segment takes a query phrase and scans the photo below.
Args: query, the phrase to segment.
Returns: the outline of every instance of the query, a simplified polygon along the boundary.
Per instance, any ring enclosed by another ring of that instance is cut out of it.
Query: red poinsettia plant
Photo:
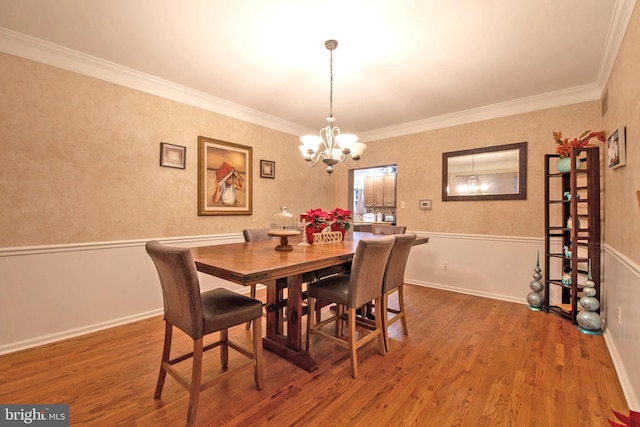
[[[352,219],[352,211],[342,209],[337,207],[329,212],[329,216],[331,220],[336,221],[333,223],[338,225],[338,226],[346,231],[348,231],[350,227]]]
[[[630,411],[629,417],[622,414],[612,410],[612,411],[616,418],[625,424],[620,424],[614,421],[608,420],[609,424],[613,427],[640,427],[640,412]]]
[[[598,141],[605,142],[605,135],[604,131],[592,132],[587,129],[580,137],[571,139],[567,138],[562,138],[561,132],[553,132],[553,137],[556,144],[555,152],[560,155],[560,158],[565,158],[570,157],[572,148],[577,147],[583,147],[589,145],[591,139],[595,137]]]
[[[329,218],[329,213],[319,208],[315,209],[312,209],[304,213],[303,215],[308,223],[306,228],[313,228],[314,230],[321,231],[326,225]]]

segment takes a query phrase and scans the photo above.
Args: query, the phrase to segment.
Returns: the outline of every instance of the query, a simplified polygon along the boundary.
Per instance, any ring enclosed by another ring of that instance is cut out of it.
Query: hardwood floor
[[[289,426],[379,426],[607,426],[614,410],[627,414],[629,410],[625,400],[603,337],[582,334],[567,320],[556,315],[531,311],[524,305],[408,285],[405,292],[409,336],[403,336],[398,322],[390,330],[390,352],[381,357],[374,345],[367,345],[358,352],[360,376],[355,380],[350,376],[348,350],[314,336],[312,354],[320,368],[312,374],[302,370],[265,350],[265,388],[259,392],[255,387],[251,370],[245,370],[230,379],[201,393],[197,424],[204,426]],[[160,316],[138,322],[32,349],[0,356],[0,403],[70,403],[71,426],[179,426],[185,423],[189,395],[171,378],[167,378],[161,400],[154,400],[153,395],[162,349],[163,322]],[[218,350],[212,350],[205,358],[203,372],[219,370]],[[250,332],[242,325],[229,332],[234,338],[250,342]],[[182,350],[190,350],[190,341],[177,334],[176,341]],[[230,352],[230,365],[241,357]],[[188,363],[184,367],[185,375],[191,369]]]

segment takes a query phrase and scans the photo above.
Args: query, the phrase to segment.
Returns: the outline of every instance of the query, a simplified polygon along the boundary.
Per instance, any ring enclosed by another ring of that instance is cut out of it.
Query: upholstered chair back
[[[155,265],[159,276],[164,302],[164,319],[177,327],[194,339],[203,338],[203,325],[202,302],[196,266],[189,248],[175,248],[165,246],[156,241],[151,241],[146,244],[146,250]]]
[[[394,235],[395,242],[388,260],[383,280],[383,293],[386,293],[404,284],[404,279],[406,266],[409,254],[414,243],[417,237],[415,233],[408,233],[406,234],[402,234]]]
[[[406,226],[394,226],[374,224],[372,226],[372,233],[375,235],[386,235],[401,234],[405,234],[406,230]]]
[[[349,286],[352,290],[349,294],[349,307],[360,307],[376,298],[380,297],[382,293],[382,282],[388,258],[395,241],[394,236],[383,237],[385,238],[360,239],[353,258]]]

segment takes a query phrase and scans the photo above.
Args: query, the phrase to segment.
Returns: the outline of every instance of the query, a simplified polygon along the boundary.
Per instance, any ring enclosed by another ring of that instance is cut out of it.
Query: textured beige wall
[[[595,101],[479,122],[369,143],[363,161],[358,163],[358,167],[387,164],[393,162],[398,164],[397,186],[398,190],[398,201],[406,201],[406,208],[397,210],[397,221],[410,229],[452,233],[542,237],[544,233],[544,154],[554,152],[553,131],[561,131],[567,136],[577,136],[585,130],[598,128],[600,124],[599,103]],[[513,143],[528,141],[528,169],[527,200],[507,201],[478,201],[472,202],[452,201],[442,202],[442,153],[464,149]],[[430,212],[417,209],[419,199],[433,199],[433,208]],[[605,151],[601,149],[601,157]]]
[[[611,170],[607,169],[605,173],[606,190],[604,194],[605,205],[604,220],[604,239],[607,244],[624,254],[637,264],[640,264],[640,202],[635,193],[640,190],[640,79],[638,75],[640,67],[640,7],[636,6],[607,86],[609,107],[603,118],[603,126],[608,135],[618,129],[621,133],[626,125],[626,166]]]
[[[297,137],[261,127],[121,86],[5,54],[0,54],[0,136],[2,150],[0,156],[0,247],[7,247],[200,235],[239,232],[242,228],[268,226],[270,216],[285,204],[293,212],[300,212],[313,206],[332,207],[328,200],[330,182],[320,168],[309,169],[299,156]],[[197,216],[197,135],[253,146],[253,216]],[[187,147],[187,170],[159,167],[159,142],[167,142]],[[259,178],[259,159],[276,160],[276,180]]]
[[[238,232],[243,228],[265,226],[271,214],[286,204],[293,213],[315,207],[347,206],[347,169],[341,164],[330,178],[321,167],[309,170],[300,159],[296,137],[96,79],[4,54],[0,56],[0,98],[2,154],[0,158],[1,217],[0,222],[0,246],[4,247]],[[358,167],[398,163],[398,201],[406,201],[405,209],[398,209],[397,221],[415,230],[458,233],[541,237],[543,233],[543,154],[553,152],[552,130],[560,130],[567,136],[578,136],[583,130],[602,127],[599,101],[501,118],[380,141],[371,142]],[[441,202],[441,160],[444,151],[528,141],[528,197],[525,201]],[[254,215],[248,216],[197,217],[197,135],[253,146]],[[637,134],[638,105],[632,101],[639,88],[630,75],[638,53],[627,47],[629,60],[621,61],[610,84],[610,108],[606,121],[626,113],[629,141]],[[161,141],[187,146],[187,170],[158,167],[159,145]],[[621,225],[606,225],[613,244],[625,253],[639,244],[626,236]],[[259,159],[276,160],[276,180],[260,179]],[[607,178],[633,174],[632,166],[607,172]],[[418,199],[433,199],[433,211],[419,211]],[[638,173],[634,173],[635,184],[620,179],[629,194],[638,187]],[[623,209],[610,208],[607,212],[621,221]],[[629,145],[629,163],[637,153],[637,145]],[[639,36],[632,22],[627,39]],[[619,103],[619,97],[627,93],[626,101]],[[637,208],[637,201],[624,206]],[[626,191],[618,184],[615,191]]]

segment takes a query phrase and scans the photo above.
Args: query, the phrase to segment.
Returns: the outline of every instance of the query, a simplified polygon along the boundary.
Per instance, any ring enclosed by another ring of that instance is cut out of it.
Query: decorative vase
[[[539,260],[539,250],[538,255],[536,266],[534,269],[534,273],[532,276],[534,280],[530,282],[530,287],[532,291],[527,296],[527,301],[529,304],[529,309],[536,311],[540,311],[544,303],[544,297],[543,292],[544,286],[540,279],[542,278],[540,265]]]
[[[571,287],[572,283],[572,275],[571,270],[569,265],[567,265],[563,268],[563,272],[561,278],[561,282],[563,286],[567,287]],[[569,268],[568,272],[567,268]]]
[[[557,166],[560,173],[567,173],[571,171],[571,158],[569,157],[564,157],[566,158],[561,158],[558,162]],[[580,159],[576,158],[576,169],[580,169],[581,164]]]
[[[599,301],[597,300],[596,295],[595,283],[592,278],[591,269],[591,261],[589,261],[588,268],[588,278],[583,287],[583,297],[578,301],[583,310],[578,313],[576,317],[576,320],[579,326],[578,330],[584,333],[591,334],[602,334],[602,320],[600,316],[597,312],[600,307]]]

